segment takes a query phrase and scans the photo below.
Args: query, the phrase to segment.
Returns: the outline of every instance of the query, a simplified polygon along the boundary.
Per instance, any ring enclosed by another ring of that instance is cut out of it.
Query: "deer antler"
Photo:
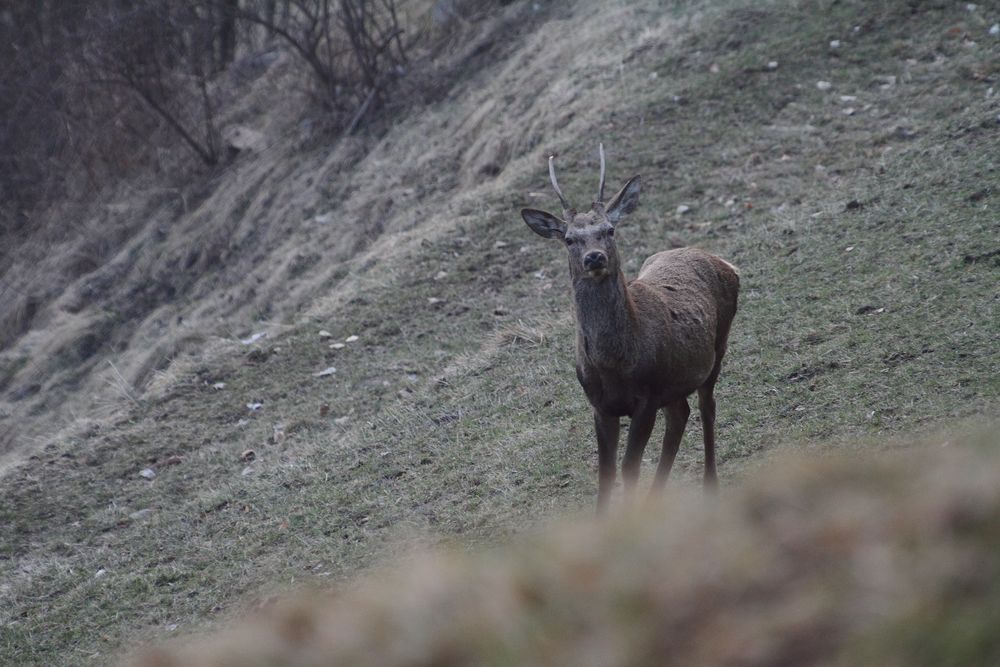
[[[603,143],[599,143],[600,165],[600,179],[597,203],[604,204],[605,175],[605,155],[603,147]]]
[[[571,206],[564,196],[558,185],[555,173],[554,162],[554,156],[550,155],[548,162],[550,180],[565,212],[572,210]]]

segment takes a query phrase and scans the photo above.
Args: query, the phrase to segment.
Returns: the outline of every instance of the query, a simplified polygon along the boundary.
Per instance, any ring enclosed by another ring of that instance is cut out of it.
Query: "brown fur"
[[[735,267],[720,258],[692,247],[656,253],[645,261],[636,279],[626,284],[613,234],[618,220],[637,206],[640,183],[638,176],[630,180],[607,206],[597,201],[587,213],[579,214],[564,202],[564,221],[549,213],[526,208],[521,214],[531,229],[546,238],[562,238],[567,244],[577,320],[577,377],[593,408],[599,459],[598,509],[606,507],[615,480],[620,417],[631,417],[622,471],[626,494],[633,494],[642,456],[656,419],[656,412],[662,409],[667,421],[661,457],[653,484],[654,491],[662,487],[670,471],[690,412],[686,398],[697,391],[704,432],[706,486],[716,484],[714,427],[715,417],[714,388],[726,350],[729,332],[737,307],[739,275]]]

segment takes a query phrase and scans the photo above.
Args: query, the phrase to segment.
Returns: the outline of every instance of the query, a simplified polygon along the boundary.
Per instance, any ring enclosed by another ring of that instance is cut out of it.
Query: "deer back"
[[[628,286],[637,310],[637,319],[641,322],[640,335],[648,339],[644,347],[656,346],[667,364],[675,369],[680,364],[711,367],[716,356],[724,352],[728,332],[736,311],[739,286],[739,272],[734,266],[716,256],[695,248],[682,248],[653,254],[643,263],[637,278]],[[663,348],[672,348],[668,353]]]

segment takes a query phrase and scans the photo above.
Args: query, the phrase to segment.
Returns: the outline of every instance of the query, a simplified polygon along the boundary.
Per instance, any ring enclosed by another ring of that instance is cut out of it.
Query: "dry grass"
[[[154,667],[377,665],[632,665],[995,664],[1000,658],[1000,636],[994,624],[1000,600],[1000,440],[986,431],[909,450],[908,456],[804,458],[800,456],[770,459],[766,470],[717,499],[674,491],[658,508],[555,527],[516,546],[489,553],[436,552],[375,573],[337,593],[293,597],[211,639],[149,650],[132,664]]]
[[[315,118],[302,117],[303,72],[291,53],[272,54],[254,65],[260,54],[248,56],[221,85],[233,88],[218,121],[223,132],[250,131],[256,139],[251,148],[221,169],[190,174],[188,182],[164,184],[149,176],[108,186],[88,208],[60,201],[31,225],[38,233],[18,242],[18,251],[0,273],[0,421],[21,434],[0,453],[21,449],[92,409],[96,403],[121,395],[104,362],[111,359],[133,391],[142,391],[153,375],[177,357],[199,352],[204,337],[246,334],[263,319],[293,324],[307,308],[331,294],[340,304],[354,297],[356,273],[365,281],[375,277],[366,270],[377,259],[384,269],[406,241],[418,240],[452,208],[430,208],[446,200],[470,173],[454,153],[453,139],[467,151],[476,137],[504,132],[471,126],[429,145],[442,122],[460,123],[478,101],[432,107],[381,137],[352,137],[332,144]],[[478,49],[469,66],[489,57],[500,58],[520,42],[501,35],[522,29],[533,12],[522,5],[485,17],[441,60],[449,69],[458,69],[466,50]],[[240,72],[263,67],[248,83]],[[415,2],[416,11],[429,11],[429,2]],[[384,236],[396,239],[372,248]]]

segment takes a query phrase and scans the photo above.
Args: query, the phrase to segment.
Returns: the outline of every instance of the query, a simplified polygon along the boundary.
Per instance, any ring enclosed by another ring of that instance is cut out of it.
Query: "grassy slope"
[[[709,9],[579,7],[544,26],[512,58],[473,78],[460,97],[492,105],[487,115],[510,128],[512,160],[496,181],[458,183],[452,199],[419,203],[427,223],[379,244],[353,262],[349,283],[282,336],[248,348],[227,346],[173,372],[177,382],[118,421],[56,443],[4,478],[0,511],[0,600],[0,654],[8,664],[101,662],[123,642],[199,627],[238,610],[271,587],[342,578],[423,540],[453,539],[464,545],[496,541],[542,517],[590,505],[595,484],[592,437],[586,405],[572,377],[572,330],[561,249],[534,238],[517,218],[517,205],[550,205],[542,157],[558,151],[563,189],[580,201],[594,188],[598,135],[610,149],[610,180],[644,173],[644,202],[619,235],[633,272],[644,255],[679,242],[718,251],[743,268],[744,294],[719,392],[719,435],[723,478],[737,478],[759,452],[813,440],[881,442],[883,435],[995,410],[998,391],[997,233],[1000,139],[996,97],[988,97],[1000,46],[985,35],[987,17],[925,2],[914,15],[892,3],[807,3]],[[450,119],[443,109],[429,114],[423,131],[472,135],[484,118]],[[693,422],[678,462],[678,477],[695,478],[700,470],[697,424]],[[564,49],[548,63],[538,47],[563,32],[592,47]],[[319,330],[361,339],[335,352]],[[136,474],[151,463],[160,473],[151,484]],[[338,373],[322,380],[311,375],[332,363]],[[610,33],[627,37],[601,51]],[[257,453],[250,465],[239,460],[248,447]],[[250,400],[265,403],[258,413],[243,408]],[[963,45],[963,30],[980,43]]]

